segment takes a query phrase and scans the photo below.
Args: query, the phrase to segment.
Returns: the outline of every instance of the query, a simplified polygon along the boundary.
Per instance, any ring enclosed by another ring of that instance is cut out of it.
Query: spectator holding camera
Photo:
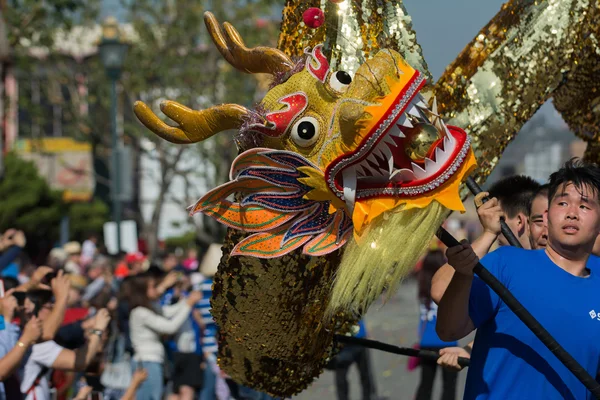
[[[162,293],[158,288],[159,284],[156,277],[149,273],[146,273],[130,278],[128,302],[131,311],[129,319],[130,336],[134,351],[134,369],[141,367],[147,371],[149,379],[140,386],[137,399],[142,400],[161,400],[163,393],[163,365],[165,361],[165,349],[161,335],[172,335],[176,333],[189,317],[192,308],[202,297],[201,292],[191,292],[187,298],[183,298],[174,305],[159,308],[155,306]]]

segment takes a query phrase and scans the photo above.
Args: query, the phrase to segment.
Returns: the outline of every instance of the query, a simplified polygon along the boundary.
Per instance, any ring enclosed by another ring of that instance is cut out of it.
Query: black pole
[[[514,313],[542,342],[580,381],[593,394],[596,399],[600,399],[600,384],[575,360],[523,306],[505,286],[499,281],[479,262],[474,269],[474,273],[491,288]],[[436,235],[447,247],[453,247],[461,244],[448,232],[441,226]]]
[[[334,340],[340,343],[353,345],[357,345],[390,353],[407,356],[423,358],[435,361],[440,357],[439,353],[435,351],[400,347],[373,340],[342,335],[335,335]],[[462,367],[468,367],[470,362],[469,358],[458,357],[458,364]]]
[[[510,245],[514,247],[522,248],[522,245],[503,219],[500,221],[501,225],[501,231],[504,236]],[[481,188],[472,177],[468,177],[466,183],[467,186],[471,192],[475,196],[483,191]],[[489,200],[488,196],[482,199],[483,204]]]

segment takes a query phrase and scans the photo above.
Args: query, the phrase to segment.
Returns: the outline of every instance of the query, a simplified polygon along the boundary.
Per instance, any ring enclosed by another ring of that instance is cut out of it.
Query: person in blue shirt
[[[478,217],[483,229],[483,234],[470,244],[478,257],[482,258],[489,252],[493,244],[498,241],[502,245],[506,245],[506,241],[502,237],[500,220],[504,219],[515,232],[520,243],[523,248],[538,249],[546,247],[547,231],[548,185],[540,185],[530,177],[519,175],[505,178],[495,183],[490,189],[490,193],[484,192],[476,195],[474,201],[477,208]],[[473,347],[473,341],[463,347],[449,347],[441,350],[438,365],[457,370],[463,369],[458,363],[458,357],[469,358]],[[454,269],[447,264],[437,271],[432,280],[431,290],[433,301],[439,303],[454,273]],[[487,196],[489,201],[482,203]]]
[[[451,346],[458,346],[457,341],[446,342],[440,339],[436,332],[436,324],[438,307],[433,301],[431,295],[431,286],[432,278],[439,268],[443,266],[446,261],[442,250],[437,246],[437,242],[434,242],[429,251],[424,257],[418,277],[418,292],[420,311],[419,336],[420,336],[420,348],[426,350],[430,350],[438,352],[442,349]],[[415,400],[431,400],[434,382],[438,366],[435,360],[420,359],[421,379],[416,395]],[[454,400],[456,397],[456,386],[458,371],[447,369],[442,369],[443,387],[442,400]]]
[[[600,167],[572,159],[561,169],[549,177],[549,205],[547,218],[548,240],[546,249],[532,250],[503,247],[482,258],[482,264],[513,293],[522,304],[549,332],[592,376],[596,376],[600,362],[600,258],[591,255],[594,243],[600,232]],[[442,340],[457,340],[477,329],[465,390],[465,399],[591,399],[591,395],[584,386],[482,281],[472,274],[478,258],[467,242],[447,250],[448,262],[456,271],[439,304],[437,326],[437,332]]]

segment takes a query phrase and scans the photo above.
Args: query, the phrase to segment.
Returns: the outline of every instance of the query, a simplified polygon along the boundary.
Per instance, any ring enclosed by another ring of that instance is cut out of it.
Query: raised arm
[[[138,313],[138,317],[141,318],[143,324],[159,334],[163,334],[170,335],[176,333],[177,331],[189,316],[191,311],[191,307],[200,300],[202,296],[200,292],[192,292],[188,298],[180,301],[176,306],[175,310],[170,319],[144,308],[135,309],[134,312]]]
[[[479,258],[483,258],[490,250],[501,231],[500,221],[504,214],[496,198],[493,198],[478,207],[477,211],[479,219],[484,229],[482,235],[474,241],[471,245],[475,253]],[[452,279],[455,270],[448,264],[446,264],[437,271],[432,280],[431,291],[432,300],[439,305],[440,301]],[[482,199],[490,194],[486,192],[482,192],[475,197],[475,201],[476,205],[481,203]]]
[[[467,241],[463,241],[460,246],[450,247],[447,252],[448,263],[456,270],[439,304],[436,326],[437,333],[442,341],[453,341],[461,339],[466,336],[475,329],[475,327],[469,315],[469,303],[471,288],[473,281],[473,270],[479,259]]]
[[[41,335],[42,329],[42,322],[36,317],[32,317],[25,326],[23,333],[15,345],[0,361],[0,381],[4,381],[14,373],[20,365],[25,355],[31,346],[37,342]]]
[[[53,368],[58,370],[83,371],[87,368],[95,356],[101,348],[101,335],[106,329],[110,320],[110,315],[106,309],[99,310],[94,319],[94,331],[84,346],[80,347],[74,351],[65,349],[61,351],[59,355],[54,362],[52,366]]]
[[[52,290],[55,300],[51,313],[45,320],[43,326],[43,330],[42,341],[53,340],[64,319],[67,303],[68,295],[70,287],[70,282],[67,276],[61,271],[59,271],[56,277],[52,280],[51,284]]]

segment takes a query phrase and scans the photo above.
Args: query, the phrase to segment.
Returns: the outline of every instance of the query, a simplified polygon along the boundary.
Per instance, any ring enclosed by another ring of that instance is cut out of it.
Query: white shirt
[[[91,262],[93,259],[96,253],[96,248],[97,250],[96,244],[90,240],[87,240],[83,242],[81,253],[81,256],[83,260],[83,262]]]
[[[137,307],[131,311],[129,321],[130,337],[135,354],[133,359],[137,361],[164,362],[165,355],[164,346],[162,341],[160,335],[171,335],[176,333],[182,325],[189,317],[191,309],[185,298],[173,305],[163,307],[164,316],[157,313],[144,307]]]
[[[54,362],[64,348],[60,346],[54,341],[48,341],[31,346],[32,350],[25,364],[23,375],[20,388],[22,393],[26,395],[25,400],[34,400],[34,393],[31,389],[34,385],[38,376],[39,378],[38,384],[34,387],[36,400],[50,400],[50,390],[48,380],[48,375]],[[45,368],[48,370],[42,375],[40,375]]]

